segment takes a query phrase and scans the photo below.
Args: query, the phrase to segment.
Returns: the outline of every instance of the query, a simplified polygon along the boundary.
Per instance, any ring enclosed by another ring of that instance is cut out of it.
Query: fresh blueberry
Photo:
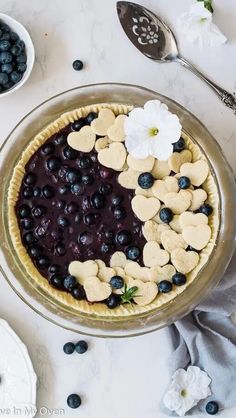
[[[147,172],[140,174],[138,178],[138,183],[140,187],[144,189],[148,189],[152,187],[154,183],[154,178],[151,173]]]
[[[112,193],[112,185],[108,183],[103,183],[99,185],[99,192],[103,195],[108,195]]]
[[[10,41],[10,33],[6,33],[6,32],[1,35],[1,40],[5,40]]]
[[[57,264],[51,264],[49,267],[49,273],[53,274],[61,272],[60,271],[60,266]]]
[[[95,214],[91,213],[87,214],[84,217],[84,223],[89,226],[95,225],[96,223],[96,218]]]
[[[108,179],[112,177],[113,177],[113,175],[112,171],[107,168],[108,169],[104,168],[101,171],[100,169],[100,174],[99,172],[101,178],[104,179]]]
[[[100,193],[97,192],[92,195],[91,200],[92,206],[96,209],[100,209],[104,207],[105,203],[105,201],[103,195]]]
[[[115,219],[120,220],[125,218],[126,216],[126,212],[124,208],[120,206],[118,206],[114,208],[113,213]]]
[[[13,58],[12,54],[10,52],[6,51],[2,52],[0,52],[0,63],[3,64],[7,64],[12,62]]]
[[[11,53],[15,56],[19,56],[22,52],[22,47],[18,44],[17,43],[13,45],[11,49]]]
[[[32,244],[36,242],[37,242],[37,238],[34,234],[33,232],[27,232],[23,237],[24,242],[28,245]]]
[[[75,344],[71,342],[66,343],[63,347],[63,350],[65,354],[69,355],[73,353],[74,353],[75,349]]]
[[[20,62],[20,64],[22,63],[26,63],[27,59],[27,57],[25,53],[24,53],[20,54],[20,55],[16,57],[16,61],[19,65]]]
[[[14,85],[14,83],[13,82],[9,80],[8,83],[6,83],[3,87],[4,90],[6,91],[11,89]]]
[[[211,401],[207,403],[206,408],[206,412],[211,415],[213,415],[217,414],[219,410],[219,406],[217,402],[215,401]]]
[[[8,51],[10,49],[11,45],[11,43],[7,40],[0,40],[0,51]]]
[[[81,217],[80,214],[77,214],[74,219],[75,223],[79,223],[81,221]]]
[[[36,198],[40,198],[42,195],[42,191],[40,187],[34,187],[33,192],[33,196]]]
[[[26,71],[27,67],[28,66],[24,63],[19,63],[17,66],[17,71],[21,72],[19,73],[24,73]]]
[[[187,189],[191,186],[191,182],[189,178],[185,176],[181,176],[178,180],[178,184],[180,189]]]
[[[26,187],[23,189],[23,197],[27,199],[31,199],[29,198],[33,197],[33,188],[30,186]]]
[[[20,206],[18,210],[18,214],[21,219],[29,217],[31,212],[29,206],[24,204]]]
[[[105,234],[104,234],[107,241],[111,243],[113,242],[114,234],[112,231],[105,231]]]
[[[90,185],[93,184],[94,180],[93,176],[90,174],[84,174],[86,175],[82,175],[82,183],[86,185]]]
[[[167,293],[171,291],[172,289],[172,283],[170,281],[166,280],[163,280],[159,282],[158,287],[158,288],[161,293]]]
[[[71,160],[75,160],[77,158],[78,154],[78,152],[76,150],[69,146],[66,146],[63,150],[63,154],[65,158]]]
[[[38,267],[44,269],[48,268],[50,264],[50,261],[48,257],[46,256],[40,256],[39,258],[38,256],[37,263]]]
[[[86,122],[85,118],[80,118],[80,119],[74,122],[71,126],[72,130],[75,131],[79,131],[84,125],[85,127]]]
[[[61,146],[66,144],[67,142],[67,137],[65,135],[58,133],[54,139],[54,141],[56,145],[60,145]]]
[[[34,185],[36,183],[37,179],[37,177],[35,173],[31,172],[30,172],[26,174],[24,179],[24,183],[28,185]]]
[[[173,151],[176,152],[180,152],[185,149],[185,142],[183,138],[181,137],[178,141],[172,144],[173,146]]]
[[[84,186],[78,183],[75,183],[71,185],[71,193],[77,196],[82,195],[84,192]]]
[[[38,258],[42,253],[42,248],[40,246],[36,245],[33,245],[29,247],[28,250],[29,253],[31,257],[36,258]]]
[[[81,176],[80,172],[77,169],[71,168],[66,172],[66,181],[69,183],[79,183],[81,180]]]
[[[11,41],[15,42],[19,40],[19,37],[17,33],[12,31],[10,33],[10,37]]]
[[[116,238],[117,242],[122,246],[125,246],[130,244],[132,239],[131,233],[129,231],[125,230],[122,230],[118,232]]]
[[[42,190],[43,194],[44,197],[48,199],[53,197],[54,195],[54,189],[49,185],[45,185]]]
[[[64,217],[59,217],[57,223],[58,221],[58,225],[62,227],[68,227],[70,223],[68,219]]]
[[[91,112],[87,115],[86,119],[86,123],[90,125],[92,121],[98,117],[98,114],[95,112]]]
[[[8,83],[9,79],[8,75],[6,73],[0,72],[0,85],[4,86]]]
[[[59,193],[63,195],[67,194],[70,190],[70,186],[68,185],[63,185],[59,187]]]
[[[106,301],[106,304],[109,309],[113,309],[120,305],[120,297],[118,295],[112,294],[111,294]]]
[[[19,39],[16,43],[18,45],[22,48],[23,51],[25,48],[25,42],[23,40]]]
[[[108,243],[102,243],[101,248],[101,252],[105,254],[109,253],[110,249],[110,247]]]
[[[162,222],[169,224],[173,218],[173,213],[171,209],[167,208],[164,208],[160,210],[159,215],[160,218]]]
[[[60,168],[61,164],[61,161],[59,157],[52,156],[47,159],[46,163],[48,170],[52,171],[56,171]]]
[[[11,30],[9,26],[5,23],[4,24],[1,20],[0,25],[1,25],[1,29],[4,33],[5,32],[9,33]]]
[[[114,195],[111,197],[111,202],[113,206],[117,206],[121,203],[123,199],[122,196]]]
[[[199,212],[207,216],[210,216],[212,214],[213,210],[212,206],[210,206],[210,205],[206,203],[201,206],[200,207],[198,210],[198,212]]]
[[[37,206],[33,208],[32,209],[32,215],[37,218],[39,218],[43,216],[46,212],[46,208],[44,206],[38,205],[40,206]]]
[[[119,289],[123,288],[124,284],[124,281],[122,277],[117,275],[115,276],[114,276],[110,279],[110,283],[111,287],[115,289]]]
[[[172,276],[172,280],[173,284],[175,284],[177,286],[181,286],[185,284],[186,282],[186,276],[183,274],[178,272],[176,273]]]
[[[51,143],[46,143],[48,144],[44,144],[42,147],[41,151],[43,155],[49,155],[53,153],[55,149],[55,146]]]
[[[71,290],[76,286],[77,282],[75,277],[71,275],[69,275],[65,277],[63,283],[65,289],[69,291],[73,291]]]
[[[13,70],[13,65],[10,63],[6,64],[2,64],[0,70],[1,68],[1,73],[5,73],[9,75]]]
[[[82,70],[83,66],[83,62],[80,60],[75,60],[72,65],[73,65],[74,70],[78,71]]]
[[[49,283],[53,286],[58,289],[63,289],[63,277],[57,274],[53,274],[49,280]]]
[[[68,396],[67,401],[68,406],[73,409],[77,409],[81,404],[81,399],[79,395],[75,394],[72,394]]]
[[[76,160],[76,162],[79,167],[79,168],[83,169],[87,169],[91,168],[92,163],[89,157],[84,156],[80,158]]]
[[[82,340],[80,341],[78,341],[75,346],[75,348],[76,352],[80,354],[84,354],[88,349],[88,345],[86,341]]]
[[[85,294],[84,288],[79,284],[76,284],[78,285],[74,288],[73,289],[71,293],[74,298],[78,300],[82,300],[85,299],[86,295]]]
[[[21,224],[23,228],[23,229],[28,230],[32,229],[34,225],[34,221],[30,218],[25,218],[21,220]]]
[[[138,247],[134,246],[129,246],[131,247],[128,247],[126,251],[126,255],[128,259],[133,260],[133,261],[138,259],[140,255],[140,251]]]
[[[10,77],[11,81],[15,84],[19,82],[22,78],[23,74],[15,70],[10,74]]]
[[[78,206],[75,202],[71,202],[67,204],[65,209],[67,213],[72,214],[76,213],[78,210]]]

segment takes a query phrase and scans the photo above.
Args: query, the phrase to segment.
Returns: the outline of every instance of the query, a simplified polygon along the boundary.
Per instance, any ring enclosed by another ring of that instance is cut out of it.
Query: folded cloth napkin
[[[217,288],[193,311],[188,315],[167,328],[168,335],[171,341],[173,351],[169,360],[169,368],[171,375],[179,368],[186,368],[191,365],[197,366],[206,372],[212,380],[211,385],[212,396],[201,402],[195,407],[187,413],[191,415],[204,410],[207,402],[211,400],[216,400],[221,408],[236,406],[236,324],[232,321],[231,316],[236,309],[236,251],[223,278]],[[164,409],[167,414],[172,415],[171,411]]]

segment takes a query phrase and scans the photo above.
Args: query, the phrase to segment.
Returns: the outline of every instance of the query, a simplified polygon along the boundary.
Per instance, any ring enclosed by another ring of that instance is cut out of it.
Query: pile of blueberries
[[[8,25],[1,21],[0,22],[0,94],[10,89],[21,80],[26,70],[27,66],[27,58],[25,49],[25,45],[24,41],[20,39],[17,33],[11,30],[11,29]]]

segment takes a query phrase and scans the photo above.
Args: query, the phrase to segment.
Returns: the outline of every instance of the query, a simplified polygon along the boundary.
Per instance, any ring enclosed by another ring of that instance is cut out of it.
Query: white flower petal
[[[146,138],[142,136],[136,135],[129,135],[126,139],[126,147],[128,152],[135,158],[139,159],[143,159],[149,156],[149,140]]]
[[[165,144],[165,146],[162,146],[161,143],[157,142],[153,142],[153,144],[150,144],[149,149],[149,151],[150,155],[151,155],[159,160],[163,161],[167,161],[172,154],[173,152],[173,145],[170,143]]]

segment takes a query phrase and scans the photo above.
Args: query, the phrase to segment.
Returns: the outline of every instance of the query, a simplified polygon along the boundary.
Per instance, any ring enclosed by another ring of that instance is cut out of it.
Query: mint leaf
[[[196,0],[199,1],[204,1],[204,7],[212,13],[213,13],[214,9],[213,11],[213,7],[212,4],[213,0]]]
[[[125,285],[123,294],[121,296],[121,303],[131,303],[131,301],[135,295],[135,294],[138,290],[138,287],[136,286],[132,287],[128,289],[127,286],[128,285]]]

